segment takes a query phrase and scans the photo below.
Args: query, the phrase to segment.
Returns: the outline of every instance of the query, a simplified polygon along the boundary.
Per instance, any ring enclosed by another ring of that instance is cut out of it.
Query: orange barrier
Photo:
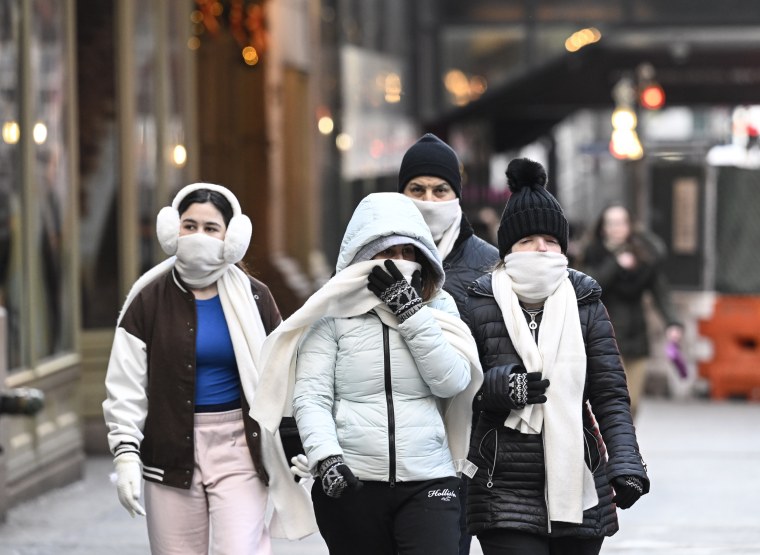
[[[723,399],[734,396],[742,396],[752,400],[760,401],[760,296],[719,296],[716,301],[714,313],[709,319],[698,321],[698,328],[700,335],[710,339],[713,345],[713,357],[710,361],[698,363],[699,374],[710,382],[710,398]]]

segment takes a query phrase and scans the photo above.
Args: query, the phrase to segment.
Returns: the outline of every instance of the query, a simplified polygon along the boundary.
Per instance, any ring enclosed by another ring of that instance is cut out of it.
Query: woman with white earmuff
[[[308,493],[292,480],[278,433],[269,433],[247,414],[256,390],[260,349],[266,336],[282,319],[268,287],[238,267],[248,247],[253,229],[249,218],[242,214],[238,200],[228,189],[215,184],[197,183],[182,188],[171,205],[158,212],[157,233],[162,249],[171,256],[139,278],[132,288],[119,316],[106,377],[107,398],[103,403],[109,446],[114,456],[119,500],[131,515],[146,515],[152,554],[264,554],[272,552],[270,536],[297,539],[317,530]],[[145,506],[140,503],[144,478]]]

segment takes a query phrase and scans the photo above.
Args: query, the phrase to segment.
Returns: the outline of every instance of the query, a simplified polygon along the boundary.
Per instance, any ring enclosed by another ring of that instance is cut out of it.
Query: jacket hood
[[[444,272],[441,259],[429,229],[420,212],[410,198],[398,193],[374,193],[365,197],[356,208],[348,224],[341,244],[336,266],[336,274],[352,264],[362,250],[373,242],[384,243],[383,239],[393,236],[402,236],[410,238],[409,242],[415,245],[427,259],[432,267],[437,288],[441,288],[444,282]]]

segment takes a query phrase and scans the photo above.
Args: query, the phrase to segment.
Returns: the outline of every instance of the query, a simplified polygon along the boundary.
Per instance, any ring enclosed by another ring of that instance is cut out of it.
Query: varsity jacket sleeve
[[[332,455],[342,455],[343,451],[338,441],[336,425],[333,416],[337,410],[334,393],[335,369],[338,348],[333,319],[323,318],[313,325],[311,329],[305,336],[298,350],[293,398],[293,411],[306,454],[313,471],[318,462]]]
[[[127,452],[138,452],[143,438],[143,427],[146,419],[148,402],[146,391],[147,385],[147,357],[145,341],[138,337],[136,319],[139,303],[136,299],[127,310],[120,324],[116,329],[105,380],[107,397],[103,404],[104,417],[108,430],[108,445],[114,456]]]
[[[404,339],[416,363],[421,376],[435,396],[442,398],[450,398],[465,390],[469,384],[471,376],[469,361],[452,347],[445,337],[432,312],[425,306],[398,326],[398,330]],[[459,313],[453,299],[449,294],[442,291],[430,305],[459,319]]]

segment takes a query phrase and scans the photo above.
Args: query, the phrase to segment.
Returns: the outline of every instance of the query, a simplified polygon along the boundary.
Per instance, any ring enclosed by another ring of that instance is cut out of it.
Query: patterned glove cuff
[[[407,309],[397,315],[397,320],[398,318],[399,323],[402,323],[410,317],[417,313],[422,307],[421,300],[418,298],[416,303],[412,304],[410,303],[411,306],[407,305],[408,307]]]
[[[319,475],[322,476],[333,466],[338,464],[342,464],[344,461],[342,455],[333,455],[326,458],[319,463],[318,470]]]
[[[517,409],[523,409],[527,403],[528,396],[527,379],[527,375],[524,373],[512,373],[509,377],[509,397]]]
[[[641,496],[643,493],[643,485],[640,479],[634,476],[626,476],[624,480],[625,485],[637,491]]]
[[[342,456],[331,456],[324,460],[320,465],[320,470],[322,486],[323,490],[327,496],[334,498],[340,497],[348,486],[346,479],[340,471],[340,466],[344,464]]]

